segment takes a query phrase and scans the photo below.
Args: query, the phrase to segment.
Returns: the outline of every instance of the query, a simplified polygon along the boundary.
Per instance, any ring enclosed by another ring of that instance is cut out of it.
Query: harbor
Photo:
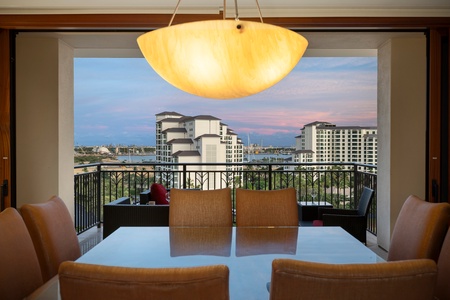
[[[74,156],[75,164],[79,165],[100,162],[139,163],[151,163],[156,161],[155,146],[76,146],[74,150]],[[291,147],[265,147],[267,148],[251,146],[252,147],[244,147],[243,162],[253,162],[278,163],[289,162],[292,153],[294,149]]]

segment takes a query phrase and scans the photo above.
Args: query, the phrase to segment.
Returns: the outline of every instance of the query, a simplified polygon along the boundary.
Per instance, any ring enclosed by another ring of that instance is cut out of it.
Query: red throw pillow
[[[313,222],[313,226],[323,226],[323,220],[314,220]]]
[[[155,204],[158,205],[164,204],[168,204],[170,203],[166,200],[166,196],[167,192],[165,188],[162,184],[154,183],[151,186],[151,197],[152,201],[155,201]]]

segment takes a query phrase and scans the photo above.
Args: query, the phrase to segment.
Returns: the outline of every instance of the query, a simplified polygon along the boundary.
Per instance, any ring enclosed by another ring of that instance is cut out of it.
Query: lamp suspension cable
[[[235,20],[238,21],[239,21],[239,16],[238,9],[237,0],[235,0]]]
[[[255,0],[258,11],[259,16],[261,23],[264,23],[260,7],[259,2],[258,0]],[[237,0],[235,0],[235,20],[238,21],[239,21],[238,5]],[[224,18],[225,20],[226,12],[226,0],[224,0]]]
[[[177,14],[178,9],[181,2],[181,0],[178,0],[177,4],[175,8],[168,26],[169,28],[172,24],[174,19],[176,14]],[[261,23],[264,23],[259,2],[258,0],[255,0],[258,11],[259,16]],[[235,0],[235,20],[238,21],[239,21],[239,17],[238,6],[237,0]],[[224,0],[223,11],[223,18],[225,21],[226,17],[226,6],[227,8],[226,0]]]
[[[260,19],[261,23],[264,23],[260,7],[259,2],[260,1],[256,0],[256,3]]]
[[[181,0],[178,0],[178,2],[175,8],[170,21],[168,27],[170,27],[178,10],[178,8],[181,2]]]

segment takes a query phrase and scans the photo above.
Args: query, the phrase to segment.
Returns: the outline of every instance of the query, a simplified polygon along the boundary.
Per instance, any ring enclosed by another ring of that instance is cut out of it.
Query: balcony
[[[331,202],[335,208],[356,209],[363,185],[376,190],[377,176],[377,166],[351,163],[197,163],[176,164],[172,163],[140,163],[136,164],[122,163],[98,163],[96,164],[80,165],[75,167],[74,183],[75,187],[75,224],[77,232],[81,233],[93,227],[102,225],[103,205],[122,197],[130,197],[133,202],[138,202],[140,193],[149,189],[152,183],[157,182],[162,184],[167,188],[198,188],[204,190],[230,187],[232,191],[232,208],[235,209],[235,188],[240,188],[260,190],[272,190],[293,187],[297,190],[297,200],[306,202],[316,200]],[[367,230],[376,236],[377,230],[377,197],[376,192],[369,213]]]

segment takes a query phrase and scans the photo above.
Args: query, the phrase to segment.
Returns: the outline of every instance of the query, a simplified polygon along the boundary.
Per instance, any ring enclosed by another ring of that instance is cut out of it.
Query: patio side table
[[[299,220],[301,225],[312,225],[312,221],[313,221],[318,218],[318,211],[319,207],[324,207],[331,208],[334,206],[330,203],[325,201],[299,201],[298,204],[298,210]]]

